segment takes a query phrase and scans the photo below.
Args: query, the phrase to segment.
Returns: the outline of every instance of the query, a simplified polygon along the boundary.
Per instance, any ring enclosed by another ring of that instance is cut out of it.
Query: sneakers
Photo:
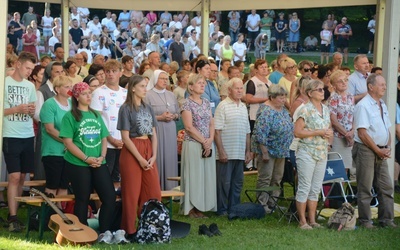
[[[360,223],[360,227],[362,227],[366,229],[374,229],[377,227],[372,224],[373,223],[367,222],[362,222],[364,223]]]
[[[9,232],[20,232],[25,228],[24,224],[20,221],[18,220],[17,216],[8,216],[8,221]]]
[[[113,234],[108,230],[105,232],[100,234],[98,240],[99,243],[103,243],[112,244],[113,242]]]
[[[22,231],[24,226],[23,227],[22,223],[17,220],[12,220],[14,221],[9,222],[9,232],[20,232]]]
[[[112,243],[115,244],[121,244],[130,243],[130,241],[128,241],[125,237],[125,231],[121,229],[122,230],[117,230],[117,231],[113,233],[113,239]]]
[[[398,228],[398,227],[393,221],[390,221],[386,222],[381,222],[378,224],[382,227],[389,228]]]

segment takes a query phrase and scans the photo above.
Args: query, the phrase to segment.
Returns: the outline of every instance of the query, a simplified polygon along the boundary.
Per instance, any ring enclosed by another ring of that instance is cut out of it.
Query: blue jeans
[[[216,168],[217,174],[217,214],[222,215],[229,212],[230,208],[240,203],[240,195],[242,190],[243,184],[243,170],[244,160],[230,160],[229,159],[227,163],[223,163],[217,160]]]
[[[233,42],[234,44],[237,40],[238,38],[238,34],[239,32],[238,31],[234,32],[232,31],[234,30],[229,30],[231,38],[231,44],[229,45],[233,45]]]

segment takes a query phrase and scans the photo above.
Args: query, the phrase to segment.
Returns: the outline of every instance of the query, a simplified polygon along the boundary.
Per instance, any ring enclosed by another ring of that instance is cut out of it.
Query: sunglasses
[[[324,90],[323,88],[318,88],[311,90],[313,91],[317,91],[321,93],[325,91]]]
[[[303,68],[304,72],[308,72],[311,71],[311,68]]]

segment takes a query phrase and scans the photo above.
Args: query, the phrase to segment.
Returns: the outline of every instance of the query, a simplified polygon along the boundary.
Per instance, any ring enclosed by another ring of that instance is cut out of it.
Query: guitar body
[[[50,217],[49,224],[48,225],[50,229],[56,233],[56,242],[60,245],[69,245],[67,244],[76,245],[90,245],[96,242],[98,238],[96,231],[89,227],[80,223],[78,217],[72,214],[62,214],[68,219],[64,219],[59,215],[55,214]]]

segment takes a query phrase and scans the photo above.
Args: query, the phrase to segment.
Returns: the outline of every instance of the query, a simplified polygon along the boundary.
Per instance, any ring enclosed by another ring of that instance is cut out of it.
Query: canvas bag
[[[354,230],[355,228],[356,220],[355,211],[351,204],[349,203],[343,203],[341,207],[336,211],[331,216],[328,221],[328,228],[334,229],[338,231],[345,230]]]
[[[169,212],[165,205],[159,201],[155,199],[151,199],[144,203],[141,214],[138,228],[136,236],[136,241],[141,244],[150,243],[171,243],[171,232]]]

